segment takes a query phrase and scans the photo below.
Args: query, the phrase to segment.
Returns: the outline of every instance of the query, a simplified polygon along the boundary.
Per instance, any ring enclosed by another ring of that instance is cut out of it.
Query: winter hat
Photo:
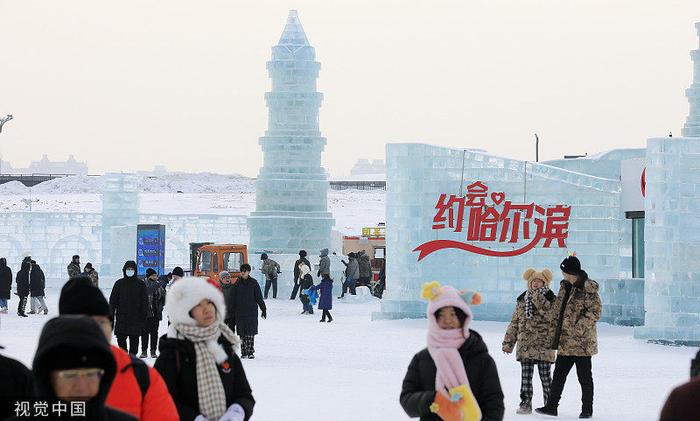
[[[154,269],[150,268],[148,268],[145,273],[145,274],[147,278],[152,275],[157,274],[157,273]]]
[[[88,269],[93,269],[93,267],[91,263],[89,262],[85,264],[84,268],[86,269],[90,268]]]
[[[573,275],[577,275],[581,273],[581,265],[579,260],[574,254],[567,257],[561,262],[560,267],[563,272],[567,274]]]
[[[311,271],[308,265],[302,263],[302,264],[299,265],[300,274],[302,274],[299,276],[303,278],[305,275],[310,274]]]
[[[535,280],[539,280],[543,282],[545,287],[549,288],[553,275],[550,269],[546,268],[539,272],[532,268],[528,268],[523,274],[523,279],[528,282],[528,289],[532,290],[532,282]]]
[[[262,253],[261,256],[261,260],[266,260],[268,257],[269,256],[265,253]]]
[[[177,266],[172,271],[172,275],[182,277],[184,277],[184,271],[181,267]]]
[[[436,312],[442,308],[450,306],[460,310],[465,313],[467,317],[463,324],[462,331],[465,339],[469,337],[469,326],[473,316],[470,308],[467,303],[474,305],[480,304],[481,300],[480,294],[472,291],[459,291],[449,285],[441,286],[436,280],[423,285],[422,294],[422,298],[429,301],[427,310],[427,314],[429,322],[429,330],[434,329],[441,330],[437,324]]]
[[[301,258],[303,258],[307,256],[307,252],[304,250],[300,250],[299,253],[298,253]]]
[[[221,271],[219,274],[219,279],[221,279],[227,276],[231,276],[229,272],[227,271]]]
[[[217,320],[223,323],[224,317],[226,313],[226,309],[222,292],[214,286],[208,282],[206,278],[198,277],[186,277],[173,284],[166,296],[166,311],[171,323],[168,330],[168,337],[173,338],[178,337],[174,326],[179,323],[196,326],[196,322],[190,315],[190,311],[204,299],[207,299],[213,302],[216,308],[217,316]]]
[[[68,280],[61,290],[58,306],[60,315],[78,315],[101,316],[111,317],[111,312],[109,304],[100,289],[94,286],[88,276],[77,276]]]

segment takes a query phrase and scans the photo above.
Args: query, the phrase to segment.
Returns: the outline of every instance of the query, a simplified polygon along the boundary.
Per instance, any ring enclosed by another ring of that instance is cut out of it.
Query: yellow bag
[[[478,404],[470,388],[463,384],[449,390],[449,393],[453,402],[461,400],[462,421],[480,421],[482,418],[482,414]]]

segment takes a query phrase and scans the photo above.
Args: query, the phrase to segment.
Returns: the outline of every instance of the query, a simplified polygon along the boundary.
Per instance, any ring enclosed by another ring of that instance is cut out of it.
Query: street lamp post
[[[5,123],[13,119],[13,115],[9,114],[8,114],[4,117],[0,117],[0,133],[2,133],[2,129]],[[2,174],[2,167],[1,169],[2,163],[2,158],[0,154],[0,174]]]

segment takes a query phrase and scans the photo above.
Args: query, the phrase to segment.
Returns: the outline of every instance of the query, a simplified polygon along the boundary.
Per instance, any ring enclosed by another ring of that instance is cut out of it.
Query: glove
[[[261,314],[261,317],[264,319],[266,319],[267,315],[266,310],[263,310]]]
[[[434,401],[430,406],[430,411],[436,414],[444,421],[462,421],[462,416],[461,409],[459,401],[455,402],[452,401],[441,393],[437,392],[436,393]]]
[[[245,417],[245,412],[241,405],[234,403],[228,408],[224,414],[218,421],[244,421]]]
[[[196,421],[210,421],[207,418],[200,414],[201,415],[199,415],[193,420]]]

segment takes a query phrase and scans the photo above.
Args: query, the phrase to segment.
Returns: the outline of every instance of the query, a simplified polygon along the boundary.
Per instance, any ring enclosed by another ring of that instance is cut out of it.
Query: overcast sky
[[[357,158],[384,158],[386,142],[419,141],[457,147],[482,148],[499,155],[534,160],[534,132],[539,133],[542,159],[560,158],[564,154],[591,153],[616,147],[644,147],[646,138],[679,133],[689,109],[683,92],[692,81],[692,66],[688,51],[699,47],[694,23],[700,20],[700,0],[465,0],[451,1],[315,0],[189,0],[0,0],[0,115],[15,114],[0,135],[0,153],[15,166],[25,166],[45,152],[52,159],[65,159],[70,153],[89,163],[90,173],[150,169],[159,163],[171,170],[233,172],[255,177],[263,159],[257,139],[266,131],[267,113],[263,94],[271,88],[265,65],[282,31],[289,9],[298,9],[301,21],[322,65],[318,86],[325,97],[320,113],[321,132],[329,139],[322,159],[333,176],[347,174]]]

